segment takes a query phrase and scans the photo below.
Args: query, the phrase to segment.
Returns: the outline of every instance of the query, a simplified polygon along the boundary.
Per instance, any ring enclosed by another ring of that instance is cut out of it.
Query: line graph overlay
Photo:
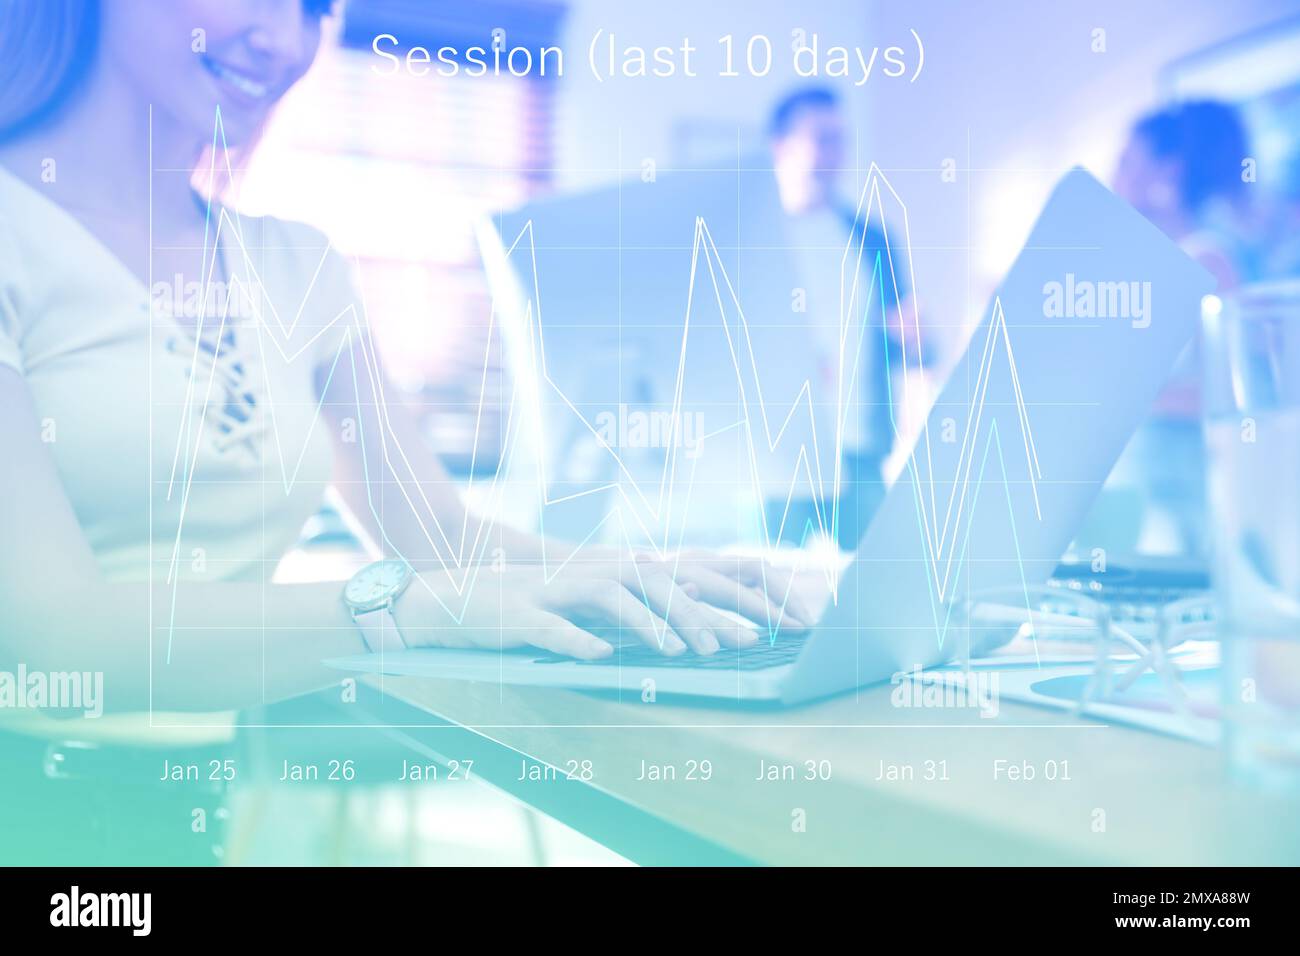
[[[168,624],[168,661],[175,631],[175,589],[188,503],[221,360],[230,357],[224,335],[235,292],[250,293],[259,351],[269,343],[281,362],[306,362],[316,341],[331,330],[342,330],[327,371],[326,388],[340,366],[350,371],[358,424],[365,406],[376,410],[377,434],[358,428],[363,451],[378,445],[385,475],[372,475],[366,453],[365,489],[375,520],[384,525],[371,490],[378,483],[396,486],[438,561],[439,570],[417,576],[457,624],[461,622],[481,571],[495,518],[468,516],[459,529],[445,529],[424,491],[392,423],[363,291],[320,327],[304,331],[300,326],[310,297],[334,250],[326,246],[298,303],[282,311],[266,291],[237,213],[208,203],[201,302],[207,302],[221,250],[230,246],[236,254],[216,324],[216,346],[200,398],[198,385],[205,317],[200,314],[166,496],[180,495],[180,510],[166,580],[173,588],[172,614]],[[696,218],[680,337],[679,362],[669,421],[680,428],[685,370],[701,283],[727,343],[751,479],[759,489],[759,456],[790,441],[792,423],[806,418],[809,441],[794,448],[794,464],[775,528],[762,508],[757,516],[764,546],[780,539],[796,493],[803,488],[815,502],[811,530],[827,536],[838,527],[844,439],[873,308],[884,309],[888,281],[898,302],[899,269],[907,270],[908,287],[916,289],[906,208],[883,173],[872,164],[857,207],[858,221],[877,224],[887,241],[866,269],[864,228],[849,239],[841,258],[838,362],[834,414],[834,470],[829,482],[823,474],[812,383],[805,379],[793,401],[783,408],[764,396],[764,371],[743,306],[706,221]],[[650,487],[644,485],[548,371],[546,334],[533,226],[530,221],[506,247],[506,256],[531,278],[522,316],[527,345],[523,368],[509,381],[500,467],[485,479],[472,474],[467,483],[489,505],[499,504],[507,490],[506,476],[526,430],[537,438],[536,487],[544,536],[546,509],[573,499],[612,492],[628,508],[607,508],[586,537],[562,559],[542,561],[548,583],[616,515],[618,540],[627,547],[647,549],[661,559],[677,560],[694,485],[695,465],[684,465],[677,441],[666,442],[661,473]],[[953,477],[936,475],[928,420],[906,460],[904,473],[912,484],[921,546],[930,576],[937,637],[942,642],[951,608],[952,583],[965,559],[971,518],[992,450],[996,450],[1002,484],[1011,493],[997,421],[984,425],[985,397],[999,354],[1005,358],[1037,511],[1037,480],[1042,477],[1005,314],[996,299],[987,324],[977,380]],[[555,492],[547,474],[545,429],[529,412],[551,397],[559,401],[600,444],[617,472],[618,479],[568,495]],[[919,319],[914,304],[905,312],[898,359],[902,395],[889,394],[891,423],[924,412],[917,377],[924,375]],[[265,383],[265,420],[285,494],[297,484],[305,450],[322,412],[323,394],[302,436],[282,436],[274,391]],[[234,178],[219,111],[214,126],[211,174],[217,172],[218,156]],[[900,264],[889,236],[886,197],[901,223]],[[496,298],[487,324],[489,355],[502,331]],[[457,600],[448,605],[425,578],[441,572]],[[482,409],[489,400],[486,374],[480,379],[474,446],[477,455]],[[778,616],[761,623],[774,641],[788,594],[775,594]],[[880,322],[887,367],[894,367],[884,321]],[[409,561],[385,534],[384,544],[403,560]],[[837,578],[827,575],[833,601],[837,599]],[[949,484],[946,504],[937,485]],[[978,457],[980,434],[988,436]]]

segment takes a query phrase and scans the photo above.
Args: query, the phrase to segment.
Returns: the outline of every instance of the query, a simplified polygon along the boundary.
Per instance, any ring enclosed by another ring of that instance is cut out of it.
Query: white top
[[[210,309],[197,347],[192,322],[175,320],[175,277],[154,276],[153,294],[118,258],[71,215],[8,172],[0,169],[0,363],[17,369],[25,378],[69,499],[107,579],[146,580],[152,537],[155,580],[165,580],[177,540],[181,580],[266,579],[321,501],[332,468],[327,423],[318,420],[317,366],[331,362],[352,319],[354,300],[347,267],[322,234],[306,226],[268,218],[222,219],[222,256],[230,274],[229,297],[209,293]],[[191,285],[179,298],[183,309],[197,313],[198,285]],[[219,313],[228,300],[225,328]]]
[[[174,559],[180,580],[268,579],[319,504],[331,473],[331,443],[319,411],[318,366],[328,370],[356,319],[348,268],[323,235],[309,227],[269,218],[222,218],[221,257],[232,280],[208,301],[227,305],[224,328],[219,306],[209,310],[196,344],[198,286],[176,292],[173,277],[155,276],[152,291],[85,227],[40,191],[0,168],[0,364],[19,370],[27,383],[64,488],[106,579],[165,582]],[[173,318],[178,302],[191,316],[189,323]],[[174,640],[183,641],[186,622],[179,620]]]

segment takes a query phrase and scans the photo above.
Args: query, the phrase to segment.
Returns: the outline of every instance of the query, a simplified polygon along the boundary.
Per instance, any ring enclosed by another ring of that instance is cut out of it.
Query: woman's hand
[[[467,601],[456,598],[446,580],[429,573],[416,580],[397,603],[396,613],[406,642],[411,645],[504,650],[529,645],[580,659],[598,659],[610,656],[619,640],[635,640],[670,657],[690,651],[707,656],[723,647],[744,648],[757,644],[760,634],[718,612],[717,608],[731,609],[768,629],[806,630],[806,618],[793,619],[788,608],[783,613],[784,591],[769,601],[762,589],[762,580],[788,588],[788,579],[762,563],[720,557],[725,566],[717,570],[705,560],[680,558],[669,561],[593,558],[580,553],[558,570],[535,565],[506,565],[497,570],[480,569]]]
[[[661,562],[687,593],[715,607],[731,611],[754,622],[766,631],[803,632],[811,629],[815,622],[815,616],[793,590],[793,575],[789,570],[778,568],[763,559],[712,552],[687,552]]]

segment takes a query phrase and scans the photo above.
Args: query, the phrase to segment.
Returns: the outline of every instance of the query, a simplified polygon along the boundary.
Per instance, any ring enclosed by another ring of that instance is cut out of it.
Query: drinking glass
[[[1202,308],[1203,411],[1207,454],[1207,495],[1216,608],[1222,651],[1224,741],[1229,768],[1234,777],[1271,788],[1300,787],[1300,281],[1248,286],[1230,295],[1205,297]]]

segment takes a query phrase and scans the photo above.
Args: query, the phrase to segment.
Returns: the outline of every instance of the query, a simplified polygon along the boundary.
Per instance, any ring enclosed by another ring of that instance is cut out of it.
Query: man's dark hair
[[[1248,136],[1237,110],[1230,105],[1210,100],[1199,100],[1180,103],[1152,113],[1138,120],[1132,132],[1143,139],[1157,158],[1177,161],[1181,168],[1179,194],[1188,209],[1196,213],[1209,201],[1216,198],[1235,200],[1243,193],[1242,163],[1249,155]]]
[[[818,109],[836,109],[839,105],[839,96],[828,87],[808,87],[791,93],[778,101],[772,110],[769,121],[769,136],[774,139],[781,138],[788,134],[800,115],[806,111]]]

